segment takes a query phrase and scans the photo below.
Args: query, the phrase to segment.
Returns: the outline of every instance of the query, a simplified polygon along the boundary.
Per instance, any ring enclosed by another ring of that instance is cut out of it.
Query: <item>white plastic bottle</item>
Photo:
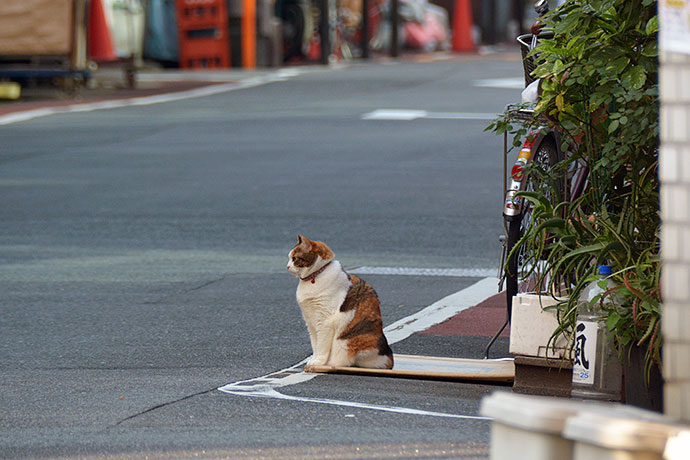
[[[603,293],[616,286],[612,280],[606,278],[611,274],[611,266],[602,265],[598,267],[599,278],[585,287],[578,300],[571,397],[577,398],[620,401],[622,384],[622,368],[611,339],[609,339],[605,320],[607,313],[601,308],[601,302],[611,304],[615,303],[615,297],[609,294],[602,298]]]

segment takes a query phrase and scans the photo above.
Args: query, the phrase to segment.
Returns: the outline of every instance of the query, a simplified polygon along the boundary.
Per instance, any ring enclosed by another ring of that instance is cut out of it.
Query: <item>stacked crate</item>
[[[190,68],[194,69],[207,68],[226,68],[230,66],[230,57],[228,33],[228,16],[226,6],[226,0],[177,0],[177,9],[179,48],[179,64],[181,68]]]

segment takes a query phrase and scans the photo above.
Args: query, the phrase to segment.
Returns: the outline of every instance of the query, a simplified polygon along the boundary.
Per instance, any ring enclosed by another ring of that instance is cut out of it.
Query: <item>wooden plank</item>
[[[394,354],[395,365],[393,369],[376,369],[352,367],[316,366],[311,372],[324,373],[334,373],[409,378],[443,380],[477,381],[488,382],[508,383],[513,381],[515,374],[515,367],[512,359],[477,359],[434,357]]]

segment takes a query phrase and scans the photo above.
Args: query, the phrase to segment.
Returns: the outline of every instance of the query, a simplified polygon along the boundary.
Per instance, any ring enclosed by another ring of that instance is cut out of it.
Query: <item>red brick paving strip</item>
[[[498,331],[505,321],[506,315],[506,302],[505,293],[499,293],[487,299],[475,306],[463,311],[451,318],[420,333],[422,334],[445,335],[459,336],[482,337],[492,337]],[[509,333],[510,325],[508,325],[499,337],[509,337]]]

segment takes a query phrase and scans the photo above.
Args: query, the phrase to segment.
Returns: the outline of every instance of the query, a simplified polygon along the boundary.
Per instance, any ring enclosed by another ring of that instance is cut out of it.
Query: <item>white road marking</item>
[[[427,113],[426,111],[418,110],[407,110],[385,109],[380,109],[360,116],[364,120],[394,120],[409,121],[425,117]]]
[[[367,120],[379,120],[402,121],[411,121],[419,119],[433,119],[456,120],[492,120],[498,115],[494,113],[475,113],[453,112],[430,112],[422,110],[392,109],[379,109],[362,115],[360,119]]]
[[[497,114],[495,113],[473,113],[451,112],[428,112],[425,118],[429,119],[450,120],[492,120],[496,118]]]
[[[221,70],[217,71],[209,70],[205,70],[202,72],[194,70],[181,70],[173,72],[141,73],[137,75],[137,81],[156,82],[200,81],[207,82],[237,82],[238,78],[238,72]],[[306,72],[304,68],[284,68],[277,70],[271,74],[271,78],[281,80],[294,77]]]
[[[414,276],[456,277],[488,277],[495,276],[497,272],[497,268],[470,268],[466,269],[450,268],[425,268],[403,267],[386,267],[362,266],[345,270],[346,272],[361,275],[391,275]]]
[[[0,116],[0,125],[7,125],[61,113],[80,113],[108,109],[137,106],[144,106],[201,97],[215,95],[226,92],[257,87],[271,82],[284,81],[299,74],[298,71],[279,71],[274,73],[248,79],[238,82],[222,83],[194,89],[156,95],[104,101],[89,103],[82,103],[65,106],[38,109],[12,113]]]
[[[525,85],[524,78],[518,78],[508,78],[486,79],[478,80],[474,81],[474,86],[477,87],[500,88],[501,89],[524,89]]]
[[[281,393],[272,388],[254,393],[249,392],[244,394],[246,396],[251,396],[263,398],[269,398],[294,401],[340,406],[354,408],[376,410],[380,411],[411,415],[433,416],[438,417],[480,420],[492,420],[488,417],[457,414],[452,414],[408,408],[392,406],[362,403],[358,402],[317,398],[292,396]]]
[[[292,396],[281,393],[276,389],[283,387],[307,382],[319,375],[300,371],[303,365],[307,363],[309,357],[299,363],[277,372],[252,379],[231,383],[217,389],[228,394],[251,397],[269,398],[358,408],[405,414],[480,420],[489,420],[485,417],[459,414],[451,414],[393,406],[370,404],[351,401]],[[409,316],[398,321],[385,328],[384,332],[390,344],[403,340],[416,332],[420,332],[451,317],[460,312],[475,305],[496,292],[497,278],[487,277],[467,288],[445,297],[413,315]]]

